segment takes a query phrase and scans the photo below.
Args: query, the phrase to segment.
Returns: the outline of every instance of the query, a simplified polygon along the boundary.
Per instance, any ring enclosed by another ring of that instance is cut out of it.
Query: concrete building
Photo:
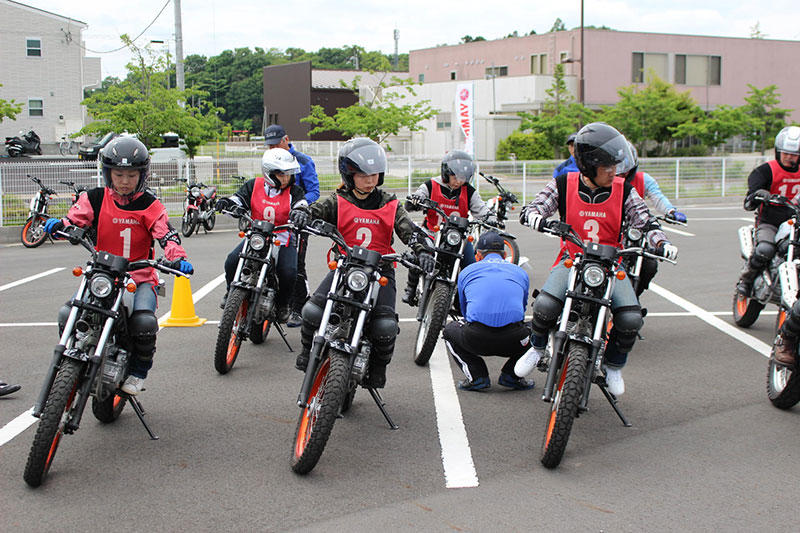
[[[56,143],[64,134],[73,133],[81,129],[86,122],[85,109],[81,105],[84,89],[99,86],[101,79],[100,58],[86,57],[82,31],[88,27],[86,23],[10,0],[0,0],[0,85],[0,98],[22,104],[23,108],[14,120],[5,119],[0,124],[0,137],[17,135],[20,130],[25,131],[32,129],[39,135],[43,143]]]

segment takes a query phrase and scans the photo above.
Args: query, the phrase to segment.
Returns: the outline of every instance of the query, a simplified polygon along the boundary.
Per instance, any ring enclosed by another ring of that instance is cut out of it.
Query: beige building
[[[10,0],[0,0],[0,85],[0,98],[24,105],[22,111],[14,120],[5,119],[0,124],[0,137],[17,135],[21,131],[32,129],[39,135],[43,143],[57,142],[64,134],[77,132],[85,123],[85,110],[81,103],[84,89],[99,86],[101,79],[100,58],[86,57],[82,33],[88,26],[83,22]]]

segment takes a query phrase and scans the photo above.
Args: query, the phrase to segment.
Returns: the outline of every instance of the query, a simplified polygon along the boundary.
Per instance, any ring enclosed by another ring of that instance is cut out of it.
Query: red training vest
[[[787,198],[792,199],[800,192],[800,169],[797,172],[791,173],[783,169],[779,164],[777,160],[773,159],[768,162],[772,172],[772,180],[770,190],[770,194],[778,194]]]
[[[277,196],[271,197],[267,195],[264,177],[259,177],[255,179],[254,186],[250,201],[251,213],[251,217],[256,220],[265,220],[271,222],[276,225],[282,225],[288,223],[291,206],[291,198],[290,187],[286,187]],[[287,239],[283,246],[288,246],[289,240]],[[286,229],[275,233],[285,233]]]
[[[573,227],[583,240],[608,245],[619,246],[623,212],[624,179],[616,176],[613,181],[609,198],[603,202],[595,204],[584,202],[579,195],[579,186],[580,172],[570,172],[567,177],[566,206],[566,212],[565,221]],[[580,250],[575,244],[563,240],[559,258],[566,249],[572,257]]]
[[[431,200],[436,201],[441,209],[448,215],[456,212],[462,217],[466,217],[469,212],[469,207],[467,197],[467,188],[465,184],[461,186],[459,196],[454,199],[446,198],[442,192],[442,186],[437,182],[431,179]],[[442,222],[440,214],[432,210],[428,210],[426,214],[425,223],[427,228],[431,230]]]
[[[359,208],[345,199],[341,195],[337,195],[337,227],[344,238],[346,244],[351,247],[357,245],[379,252],[383,255],[395,252],[391,246],[392,235],[398,203],[397,199],[392,200],[382,207],[374,210],[367,210]]]

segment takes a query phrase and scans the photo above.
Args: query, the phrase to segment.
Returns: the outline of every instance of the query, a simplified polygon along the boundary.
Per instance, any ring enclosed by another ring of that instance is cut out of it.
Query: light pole
[[[166,60],[167,66],[166,64],[167,89],[171,88],[170,87],[170,72],[169,72],[171,64],[170,61],[170,56],[169,43],[163,40],[150,40],[150,44],[157,44],[161,46],[166,48]]]

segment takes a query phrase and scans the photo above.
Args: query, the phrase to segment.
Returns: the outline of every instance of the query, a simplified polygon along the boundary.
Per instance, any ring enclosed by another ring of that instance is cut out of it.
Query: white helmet
[[[266,150],[262,158],[262,170],[264,177],[269,185],[276,188],[280,187],[280,182],[274,174],[276,171],[294,176],[300,172],[300,165],[294,156],[286,150],[281,148],[272,148]],[[294,182],[294,178],[291,179],[290,186]]]

